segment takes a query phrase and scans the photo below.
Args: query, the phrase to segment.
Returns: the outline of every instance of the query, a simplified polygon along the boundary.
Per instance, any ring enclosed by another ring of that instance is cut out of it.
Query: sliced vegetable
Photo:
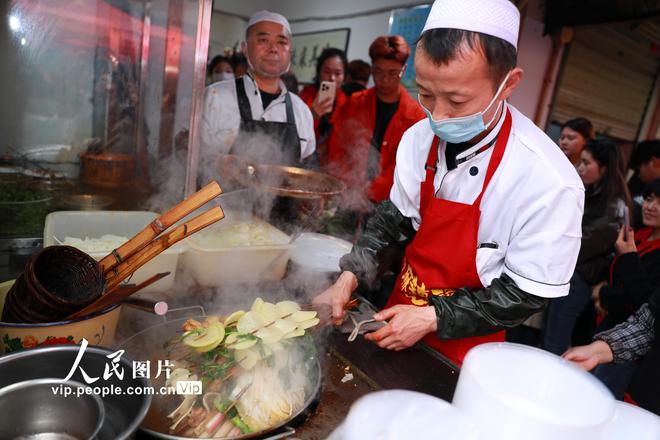
[[[227,347],[231,349],[240,350],[247,349],[255,345],[258,341],[256,338],[251,338],[247,339],[244,339],[227,346]]]
[[[296,302],[292,301],[281,301],[276,304],[277,311],[280,318],[293,314],[295,312],[300,310],[300,306]]]
[[[242,310],[237,310],[239,311],[234,312],[228,316],[224,323],[225,327],[227,327],[237,322],[246,312]]]
[[[251,310],[252,311],[247,312],[238,320],[237,324],[237,328],[239,332],[244,333],[252,333],[254,332],[263,326],[263,323],[255,312]]]
[[[273,327],[263,327],[254,334],[261,339],[264,344],[271,344],[277,342],[281,340],[283,336],[283,332]]]
[[[297,328],[291,332],[286,334],[283,338],[286,339],[303,336],[305,334],[305,330],[299,327],[295,327]]]
[[[193,333],[187,336],[183,340],[184,344],[197,349],[201,352],[209,351],[218,346],[224,338],[224,326],[218,322],[210,325],[201,331],[200,334]]]
[[[295,322],[301,322],[309,320],[314,318],[318,315],[316,311],[298,311],[293,313],[292,312],[291,319]]]
[[[244,350],[236,350],[235,354],[235,358],[240,365],[245,369],[248,370],[252,369],[256,365],[259,360],[259,357],[257,353],[250,349]]]
[[[265,302],[261,306],[259,310],[255,311],[261,320],[264,325],[269,325],[275,321],[279,318],[277,309],[275,305],[271,303]]]
[[[224,341],[225,344],[228,345],[228,346],[237,342],[239,338],[239,333],[231,333],[229,334],[228,334]]]
[[[280,331],[284,334],[287,334],[291,332],[296,329],[297,325],[296,323],[291,321],[287,319],[279,319],[273,323],[271,327],[275,328]]]
[[[305,321],[299,322],[298,325],[299,328],[304,329],[310,328],[319,324],[320,320],[319,318],[314,318]]]
[[[259,297],[257,297],[253,303],[252,308],[251,306],[251,311],[259,311],[263,305],[264,303],[263,299]]]

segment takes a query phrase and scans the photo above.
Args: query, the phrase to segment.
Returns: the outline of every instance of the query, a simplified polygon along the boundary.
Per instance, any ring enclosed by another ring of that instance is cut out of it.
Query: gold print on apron
[[[402,292],[414,305],[419,306],[428,305],[430,296],[453,296],[455,291],[454,289],[446,289],[442,288],[434,289],[427,289],[423,281],[420,285],[418,277],[414,273],[412,268],[409,264],[405,263],[401,275],[401,284]]]

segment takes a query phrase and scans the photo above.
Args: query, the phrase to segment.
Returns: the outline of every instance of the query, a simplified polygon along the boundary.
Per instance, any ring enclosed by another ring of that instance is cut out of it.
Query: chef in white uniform
[[[240,78],[215,83],[206,88],[205,92],[201,132],[202,156],[206,162],[212,161],[220,154],[232,154],[250,156],[262,163],[271,163],[291,165],[299,165],[315,152],[315,139],[312,114],[307,106],[296,94],[288,92],[280,76],[289,69],[291,57],[291,30],[287,19],[279,14],[267,11],[261,11],[254,14],[247,23],[246,40],[242,46],[249,63],[248,73]]]
[[[388,321],[386,326],[365,336],[385,349],[402,350],[421,340],[459,364],[470,348],[483,342],[504,340],[504,328],[519,324],[545,306],[550,298],[567,295],[580,244],[584,188],[574,168],[553,141],[507,101],[523,77],[523,71],[515,65],[520,16],[516,7],[508,0],[436,0],[433,5],[416,49],[415,64],[420,103],[428,116],[405,132],[398,149],[394,182],[389,201],[383,202],[350,253],[342,258],[341,267],[345,271],[334,285],[315,300],[332,304],[335,320],[344,318],[343,306],[357,286],[370,286],[381,271],[385,251],[392,246],[405,247],[405,256],[395,288],[376,319]]]

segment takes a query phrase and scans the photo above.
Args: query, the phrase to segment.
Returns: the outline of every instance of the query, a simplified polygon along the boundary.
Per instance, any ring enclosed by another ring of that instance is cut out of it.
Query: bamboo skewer
[[[164,214],[154,220],[146,227],[127,242],[103,258],[99,263],[102,271],[106,274],[117,266],[121,264],[134,254],[141,250],[160,234],[178,221],[198,208],[222,193],[221,189],[217,182],[213,181],[200,190],[172,208]]]
[[[190,235],[223,218],[224,214],[220,207],[215,207],[177,227],[168,233],[151,241],[151,242],[105,273],[106,279],[106,289],[109,291],[113,290],[116,286],[138,269],[170,246]]]
[[[65,318],[67,320],[82,317],[104,309],[110,306],[120,302],[125,298],[170,274],[170,272],[166,272],[156,274],[137,285],[129,288],[117,288],[109,291],[83,309],[79,310]]]

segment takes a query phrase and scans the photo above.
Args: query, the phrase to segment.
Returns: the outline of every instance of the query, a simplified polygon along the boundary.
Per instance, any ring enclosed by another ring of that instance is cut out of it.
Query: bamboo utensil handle
[[[164,214],[154,220],[146,227],[127,242],[113,251],[102,259],[99,264],[103,273],[107,273],[135,253],[139,251],[149,244],[152,240],[181,219],[209,201],[221,194],[222,190],[217,182],[213,181],[197,192],[172,208]]]
[[[160,316],[164,316],[168,310],[168,304],[164,301],[157,301],[149,300],[142,298],[124,298],[121,302],[121,304],[133,308]]]
[[[133,254],[127,259],[117,265],[109,271],[105,273],[106,279],[106,289],[111,290],[134,272],[153,258],[172,245],[186,237],[218,221],[224,217],[224,213],[220,207],[215,207],[177,227],[168,233],[151,241],[149,244]]]
[[[170,271],[156,274],[139,284],[135,286],[127,288],[116,288],[108,292],[84,308],[68,316],[66,320],[82,317],[102,310],[112,305],[119,303],[125,298],[170,274]]]

